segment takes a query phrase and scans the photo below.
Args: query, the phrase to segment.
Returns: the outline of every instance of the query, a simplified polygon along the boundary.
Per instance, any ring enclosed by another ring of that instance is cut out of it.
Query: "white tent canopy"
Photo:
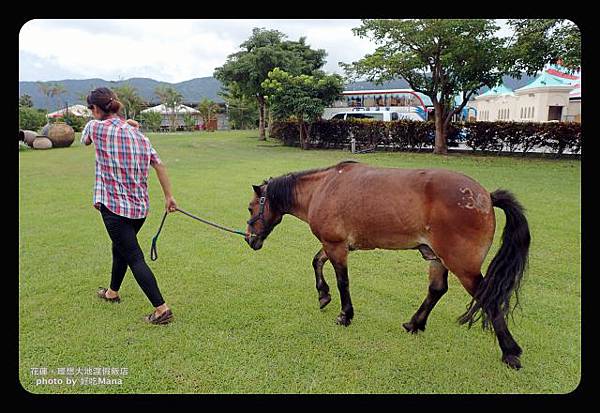
[[[82,105],[73,105],[68,107],[68,111],[70,115],[84,117],[91,117],[92,115],[90,110],[86,106]],[[63,117],[66,111],[66,107],[57,111],[47,114],[47,117],[50,118]]]
[[[141,111],[141,113],[155,112],[159,113],[163,115],[168,115],[173,113],[172,109],[167,107],[163,104],[156,106]],[[176,107],[176,114],[199,114],[200,112],[193,108],[181,104]]]

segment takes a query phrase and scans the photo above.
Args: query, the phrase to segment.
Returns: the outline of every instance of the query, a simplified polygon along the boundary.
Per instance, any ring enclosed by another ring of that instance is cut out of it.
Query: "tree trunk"
[[[439,104],[434,105],[435,111],[435,130],[436,128],[435,137],[434,154],[441,154],[445,155],[448,151],[447,146],[447,135],[448,125],[444,121],[444,113],[443,106]]]
[[[300,136],[299,139],[300,147],[303,149],[305,149],[305,144],[304,127],[303,123],[304,123],[302,118],[299,118],[298,122],[299,128],[299,132]]]
[[[259,95],[257,97],[259,108],[259,140],[266,140],[265,131],[265,101],[263,97]]]
[[[268,126],[267,133],[270,138],[272,134],[273,119],[272,115],[272,111],[270,107],[267,107],[268,113]]]
[[[309,128],[308,124],[304,122],[303,121],[304,137],[304,145],[303,149],[307,150],[310,149],[310,137],[308,128]]]

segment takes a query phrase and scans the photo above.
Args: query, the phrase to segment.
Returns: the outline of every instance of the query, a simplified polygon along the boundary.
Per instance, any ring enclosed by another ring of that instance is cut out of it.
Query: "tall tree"
[[[229,55],[224,65],[215,69],[214,76],[227,86],[235,83],[244,96],[256,99],[259,110],[259,133],[260,139],[265,140],[265,111],[267,103],[265,99],[266,94],[262,86],[262,82],[267,79],[268,73],[276,67],[294,75],[309,74],[325,65],[326,52],[322,49],[316,50],[311,49],[305,42],[305,38],[301,38],[297,41],[288,41],[286,35],[276,30],[267,30],[263,28],[254,28],[251,37],[240,45],[240,52]]]
[[[39,91],[44,95],[45,99],[45,109],[47,113],[49,108],[50,107],[49,102],[49,101],[51,94],[51,87],[48,83],[42,82],[37,82],[36,84]]]
[[[183,97],[177,90],[169,86],[158,86],[155,90],[155,94],[166,107],[170,122],[170,130],[173,131],[176,126],[177,114],[177,107],[181,104]]]
[[[60,104],[60,96],[61,96],[66,93],[66,89],[63,84],[55,83],[53,84],[52,84],[49,90],[50,96],[54,99],[55,99],[56,106],[58,109],[61,105]]]
[[[32,108],[33,106],[33,104],[31,96],[27,94],[23,94],[19,99],[19,106],[24,107]]]
[[[447,154],[447,138],[448,128],[453,116],[461,111],[471,97],[483,86],[493,87],[500,83],[503,75],[515,73],[506,60],[505,41],[495,35],[499,28],[492,20],[478,19],[440,19],[396,20],[370,19],[363,21],[360,27],[353,29],[354,33],[361,37],[370,37],[380,45],[375,52],[352,64],[340,64],[349,76],[366,76],[371,80],[381,82],[401,77],[407,81],[413,90],[420,92],[430,97],[434,106],[436,132],[434,154]],[[461,104],[456,107],[453,102],[456,95],[461,97]]]
[[[232,83],[227,87],[223,87],[219,94],[224,100],[226,104],[228,112],[228,118],[229,124],[232,129],[236,129],[255,128],[259,120],[258,107],[256,99],[248,97],[241,92],[236,84]]]
[[[203,98],[201,102],[199,103],[198,108],[199,113],[204,125],[206,131],[209,126],[210,121],[215,119],[219,107],[216,103],[211,100],[207,98]]]
[[[546,63],[559,63],[572,71],[578,70],[581,66],[581,34],[577,26],[571,21],[564,19],[510,19],[507,24],[513,29],[514,34],[509,41],[513,58],[518,69],[532,75],[542,70]]]
[[[292,75],[278,68],[268,73],[268,79],[264,81],[262,85],[267,92],[271,109],[275,117],[282,118],[294,117],[298,123],[301,147],[308,150],[309,135],[306,122],[314,121],[322,115],[324,108],[331,104],[343,90],[343,79],[338,75],[328,75],[318,70],[312,75]]]
[[[127,118],[135,119],[136,115],[138,114],[144,103],[143,99],[138,95],[136,88],[128,84],[126,84],[120,87],[115,87],[113,90],[117,95],[120,101],[123,105],[124,116]]]

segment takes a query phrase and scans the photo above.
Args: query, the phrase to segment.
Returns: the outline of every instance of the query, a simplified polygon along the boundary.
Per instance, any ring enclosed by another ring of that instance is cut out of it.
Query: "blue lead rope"
[[[246,233],[241,231],[236,230],[226,227],[220,225],[196,216],[186,211],[176,208],[176,210],[194,219],[222,230],[236,234],[246,236]],[[168,213],[168,211],[165,211],[160,226],[156,235],[152,239],[151,251],[150,253],[152,261],[156,261],[158,257],[157,252],[156,246],[158,237],[161,232]]]

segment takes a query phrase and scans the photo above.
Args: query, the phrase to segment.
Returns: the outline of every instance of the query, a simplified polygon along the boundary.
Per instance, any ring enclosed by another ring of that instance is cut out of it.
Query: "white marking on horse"
[[[460,207],[468,209],[475,209],[485,214],[489,213],[489,203],[486,198],[484,194],[478,193],[475,195],[472,189],[467,187],[460,187],[459,190],[463,194],[462,199],[463,203],[459,202],[456,204]]]

